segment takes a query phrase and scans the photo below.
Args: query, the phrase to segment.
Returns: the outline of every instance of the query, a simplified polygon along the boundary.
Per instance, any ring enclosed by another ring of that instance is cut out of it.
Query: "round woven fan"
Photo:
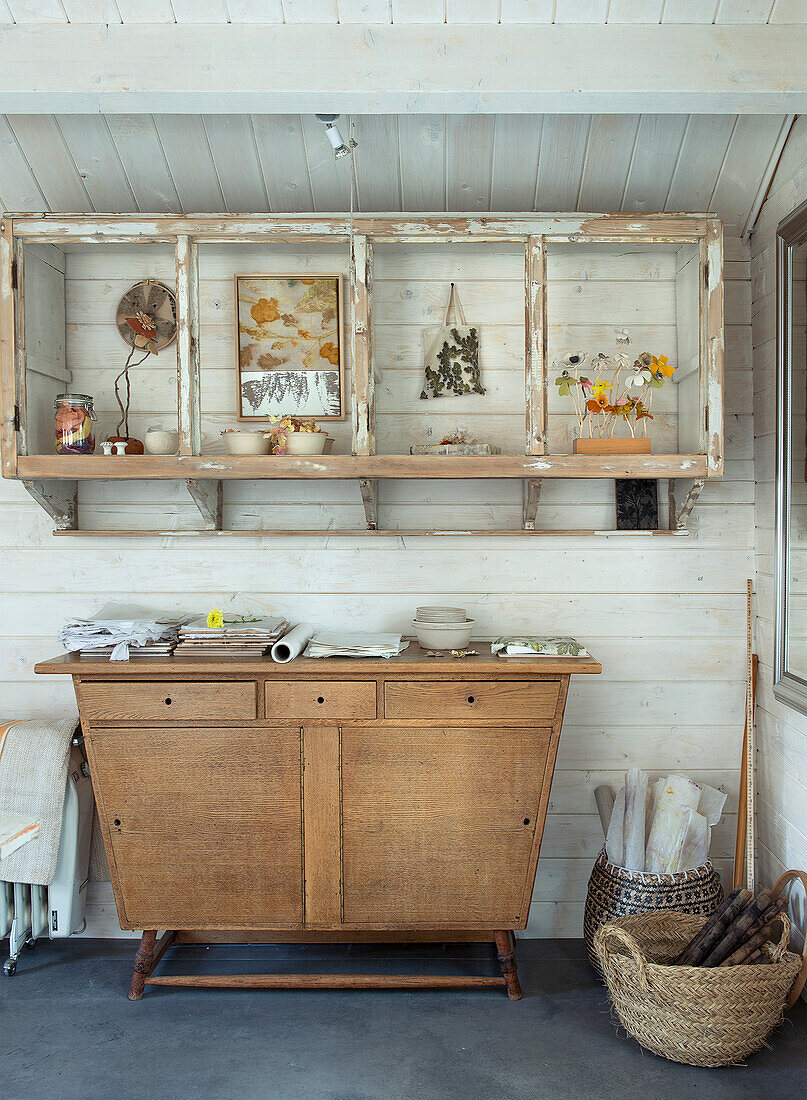
[[[169,288],[158,282],[147,279],[132,286],[121,298],[116,311],[116,325],[123,340],[131,347],[141,349],[155,355],[174,341],[177,328],[175,295]]]

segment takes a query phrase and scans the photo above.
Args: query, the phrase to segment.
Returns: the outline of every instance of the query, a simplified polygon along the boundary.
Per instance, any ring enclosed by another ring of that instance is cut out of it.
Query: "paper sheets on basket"
[[[625,773],[625,786],[616,791],[606,833],[606,854],[611,863],[631,870],[661,873],[673,873],[700,866],[708,859],[711,829],[720,819],[727,796],[713,787],[696,784],[685,775],[673,774],[662,777],[651,783],[642,769],[634,768]],[[604,788],[596,788],[597,806],[608,806],[610,792]]]

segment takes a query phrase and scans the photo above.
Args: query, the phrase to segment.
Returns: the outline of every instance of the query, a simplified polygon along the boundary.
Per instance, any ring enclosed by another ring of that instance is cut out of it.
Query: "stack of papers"
[[[181,627],[179,633],[179,643],[174,653],[179,656],[262,656],[290,626],[286,618],[263,618],[248,622],[225,623],[222,628],[208,628],[205,617],[199,617]]]
[[[375,657],[388,658],[399,655],[410,643],[399,634],[355,632],[324,632],[320,631],[313,636],[302,656],[312,658],[335,656],[345,656],[370,658]]]
[[[67,651],[80,653],[81,657],[107,657],[113,661],[126,661],[131,656],[142,652],[152,656],[168,656],[175,647],[181,620],[115,619],[93,619],[87,620],[72,618],[67,620],[59,635],[59,640]]]
[[[491,652],[501,657],[512,656],[541,657],[576,657],[585,658],[590,656],[585,646],[570,637],[564,636],[504,636],[495,640],[491,645]]]

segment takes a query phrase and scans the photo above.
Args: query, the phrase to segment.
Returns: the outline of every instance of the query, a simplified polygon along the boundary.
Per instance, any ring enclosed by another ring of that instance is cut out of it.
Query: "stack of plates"
[[[414,621],[422,623],[465,623],[467,619],[466,609],[451,607],[419,607]]]
[[[466,609],[451,607],[420,607],[412,624],[422,648],[435,650],[460,649],[468,645],[475,620],[468,619]]]

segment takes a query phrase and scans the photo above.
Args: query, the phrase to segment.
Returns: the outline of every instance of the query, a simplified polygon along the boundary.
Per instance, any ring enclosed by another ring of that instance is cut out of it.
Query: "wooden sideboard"
[[[501,985],[520,997],[512,932],[526,926],[570,675],[600,673],[601,665],[590,659],[429,658],[415,644],[393,659],[299,659],[285,666],[265,659],[168,658],[114,662],[65,656],[36,665],[36,673],[72,675],[121,928],[144,930],[129,997],[139,1000],[145,984],[272,987],[319,986]],[[496,941],[503,977],[276,975],[157,976],[152,970],[173,941],[261,938],[272,940],[486,939]]]

